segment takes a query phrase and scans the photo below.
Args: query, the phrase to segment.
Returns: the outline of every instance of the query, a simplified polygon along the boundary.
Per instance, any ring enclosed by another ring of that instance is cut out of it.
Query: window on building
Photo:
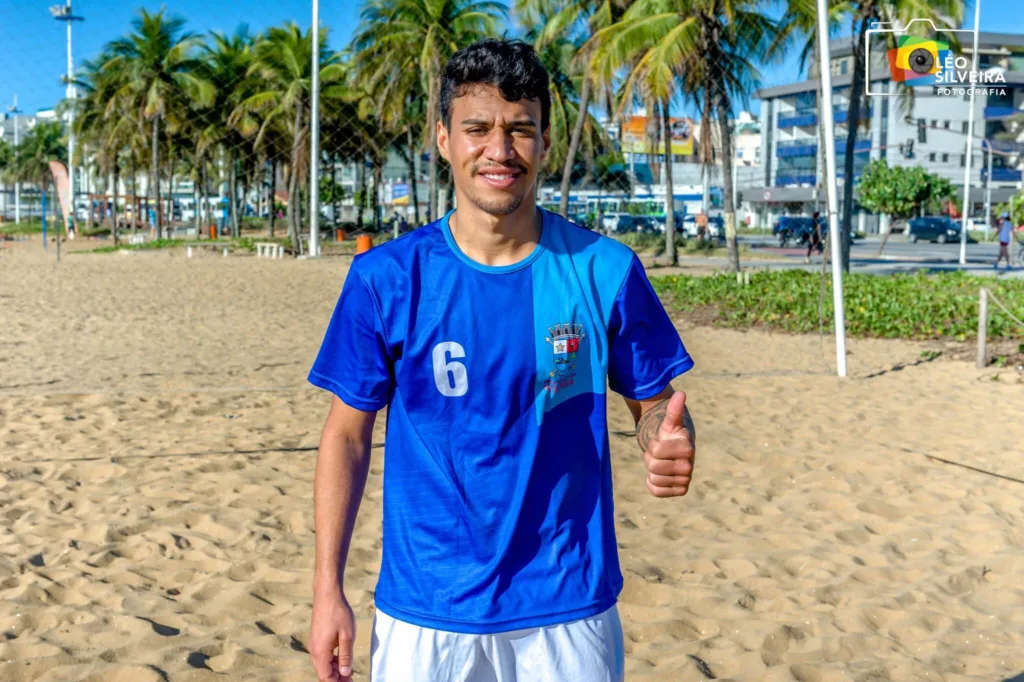
[[[962,124],[962,134],[968,134],[968,121],[963,121]]]
[[[848,72],[848,60],[845,59],[840,62],[840,75],[846,75]]]
[[[944,122],[944,126],[943,126],[946,130],[950,129],[951,123],[951,121],[947,120],[945,121]]]
[[[948,163],[949,161],[949,154],[947,153],[943,153],[942,156],[942,162],[944,163]]]
[[[966,155],[961,153],[960,158],[960,166],[962,167],[966,167]]]
[[[936,160],[936,153],[933,152],[929,154],[929,161],[931,162],[935,162]]]
[[[932,129],[936,129],[937,127],[938,121],[934,119],[932,119],[930,125],[930,126]]]

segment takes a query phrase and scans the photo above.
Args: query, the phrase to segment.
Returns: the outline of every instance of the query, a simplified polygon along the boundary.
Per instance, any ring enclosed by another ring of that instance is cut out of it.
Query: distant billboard
[[[410,199],[409,191],[411,187],[406,183],[395,183],[392,187],[392,205],[405,206],[409,205]]]
[[[648,118],[644,116],[634,116],[627,119],[622,125],[621,146],[623,152],[648,154],[652,153],[647,135]],[[692,119],[688,118],[670,118],[671,148],[673,154],[689,156],[694,154],[693,132],[694,128]],[[660,141],[654,153],[664,154],[664,144]]]

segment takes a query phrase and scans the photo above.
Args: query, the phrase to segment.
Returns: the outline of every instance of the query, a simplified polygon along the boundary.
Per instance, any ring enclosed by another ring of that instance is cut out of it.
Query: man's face
[[[468,89],[465,94],[453,99],[450,130],[438,121],[438,145],[441,155],[451,164],[456,190],[482,210],[493,215],[506,215],[515,211],[534,189],[538,171],[550,146],[549,134],[541,131],[541,106],[539,102],[525,99],[514,102],[506,101],[495,86],[480,85]]]

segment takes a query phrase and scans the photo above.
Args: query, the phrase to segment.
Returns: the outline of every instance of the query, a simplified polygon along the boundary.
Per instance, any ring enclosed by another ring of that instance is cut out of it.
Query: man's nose
[[[499,162],[506,162],[512,160],[516,155],[515,149],[513,143],[513,136],[509,133],[499,128],[494,128],[491,133],[488,139],[485,151],[485,157],[491,160]]]

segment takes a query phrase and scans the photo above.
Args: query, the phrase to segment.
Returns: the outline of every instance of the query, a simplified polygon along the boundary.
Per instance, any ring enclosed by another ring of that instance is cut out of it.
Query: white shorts
[[[455,633],[422,627],[397,620],[378,610],[374,619],[371,646],[371,682],[624,682],[624,647],[622,627],[617,610],[615,606],[595,616],[566,623],[486,635]]]

